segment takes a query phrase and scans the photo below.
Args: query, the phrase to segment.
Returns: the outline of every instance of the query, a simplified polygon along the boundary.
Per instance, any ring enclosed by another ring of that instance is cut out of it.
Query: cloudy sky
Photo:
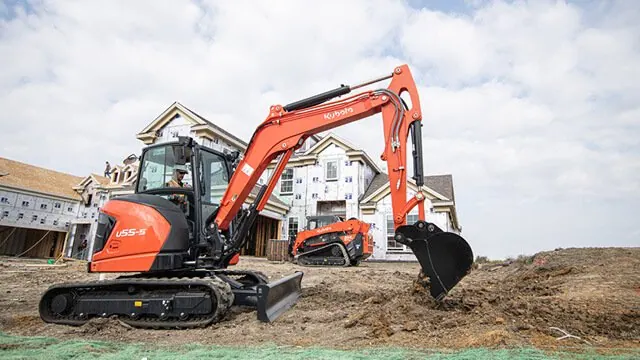
[[[425,170],[429,174],[453,174],[458,210],[464,234],[477,254],[497,258],[569,246],[640,246],[640,32],[640,4],[636,1],[509,2],[467,1],[393,1],[371,0],[327,1],[159,1],[2,1],[0,7],[0,109],[4,110],[0,130],[1,156],[79,175],[102,171],[105,159],[116,162],[141,149],[134,135],[176,100],[246,140],[267,114],[269,104],[283,104],[332,88],[389,73],[397,64],[408,63],[418,82],[424,115]],[[383,147],[379,116],[334,130],[378,159]]]

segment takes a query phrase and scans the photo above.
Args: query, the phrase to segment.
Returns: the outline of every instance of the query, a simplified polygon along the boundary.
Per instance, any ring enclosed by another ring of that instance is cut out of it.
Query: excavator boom
[[[440,263],[455,264],[455,276],[445,276],[448,280],[434,296],[440,299],[455,285],[470,268],[473,261],[473,255],[469,247],[459,247],[458,243],[467,244],[459,235],[451,233],[445,236],[440,235],[438,247],[418,246],[418,242],[429,243],[430,232],[408,231],[405,226],[420,228],[430,225],[425,220],[423,182],[423,170],[421,124],[422,116],[419,94],[409,67],[405,64],[395,68],[391,74],[354,86],[343,86],[287,105],[272,105],[266,118],[255,130],[243,158],[239,163],[221,200],[219,208],[209,225],[215,230],[226,230],[238,213],[250,192],[269,164],[274,160],[279,159],[267,184],[262,187],[253,205],[244,212],[237,231],[223,252],[222,257],[230,260],[242,246],[246,234],[257,215],[264,207],[294,151],[301,146],[309,136],[381,113],[382,117],[385,143],[381,159],[387,162],[395,230],[404,229],[399,239],[407,244],[415,242],[411,248],[419,259],[440,257]],[[413,158],[414,178],[419,190],[415,195],[407,200],[407,169],[406,158],[411,153]],[[333,98],[349,94],[355,89],[391,78],[387,88],[365,91],[337,100]],[[438,277],[443,270],[434,267],[432,260],[421,264],[425,273]],[[419,210],[419,220],[417,224],[406,224],[406,215],[417,205]],[[404,93],[408,93],[411,105],[407,106],[401,97]],[[427,253],[432,248],[452,250],[439,252],[435,254]],[[407,146],[408,135],[412,136],[413,149]]]

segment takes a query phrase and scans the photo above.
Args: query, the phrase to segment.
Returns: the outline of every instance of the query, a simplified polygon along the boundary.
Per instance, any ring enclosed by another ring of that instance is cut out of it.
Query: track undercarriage
[[[342,242],[337,242],[319,247],[300,254],[295,257],[295,259],[299,265],[310,266],[347,266],[351,265],[351,261],[349,258],[347,250]]]
[[[46,322],[78,326],[83,325],[92,318],[117,316],[119,320],[133,327],[158,329],[203,327],[220,321],[233,305],[256,308],[259,321],[267,322],[272,321],[294,304],[300,295],[302,273],[296,273],[269,284],[265,275],[257,272],[220,270],[218,271],[196,271],[161,274],[141,274],[119,277],[115,279],[55,285],[49,288],[42,298],[39,305],[41,318]]]

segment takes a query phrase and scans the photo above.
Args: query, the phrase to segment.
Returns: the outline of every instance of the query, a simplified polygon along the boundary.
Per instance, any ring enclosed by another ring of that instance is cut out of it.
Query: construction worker
[[[184,176],[189,172],[183,167],[176,166],[173,176],[166,184],[167,187],[177,187],[181,188],[185,187],[183,181]],[[169,200],[182,207],[186,205],[186,199],[185,195],[181,194],[174,194],[169,196]]]
[[[168,187],[184,187],[184,183],[182,181],[184,177],[188,172],[187,170],[182,167],[180,167],[176,166],[173,176],[166,185]]]
[[[104,172],[104,176],[106,177],[110,177],[111,171],[111,166],[109,162],[107,160],[106,162],[106,166]]]

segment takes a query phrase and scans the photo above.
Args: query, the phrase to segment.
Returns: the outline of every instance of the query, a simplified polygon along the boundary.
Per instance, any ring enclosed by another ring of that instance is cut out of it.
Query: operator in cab
[[[184,187],[184,185],[183,181],[184,177],[188,172],[184,167],[175,166],[173,177],[166,183],[167,188],[168,187]]]
[[[166,187],[177,187],[181,188],[185,187],[183,181],[184,177],[188,172],[186,168],[178,166],[175,167],[172,178],[166,183]],[[186,206],[187,201],[186,200],[186,196],[182,194],[173,194],[167,199],[184,209]]]

